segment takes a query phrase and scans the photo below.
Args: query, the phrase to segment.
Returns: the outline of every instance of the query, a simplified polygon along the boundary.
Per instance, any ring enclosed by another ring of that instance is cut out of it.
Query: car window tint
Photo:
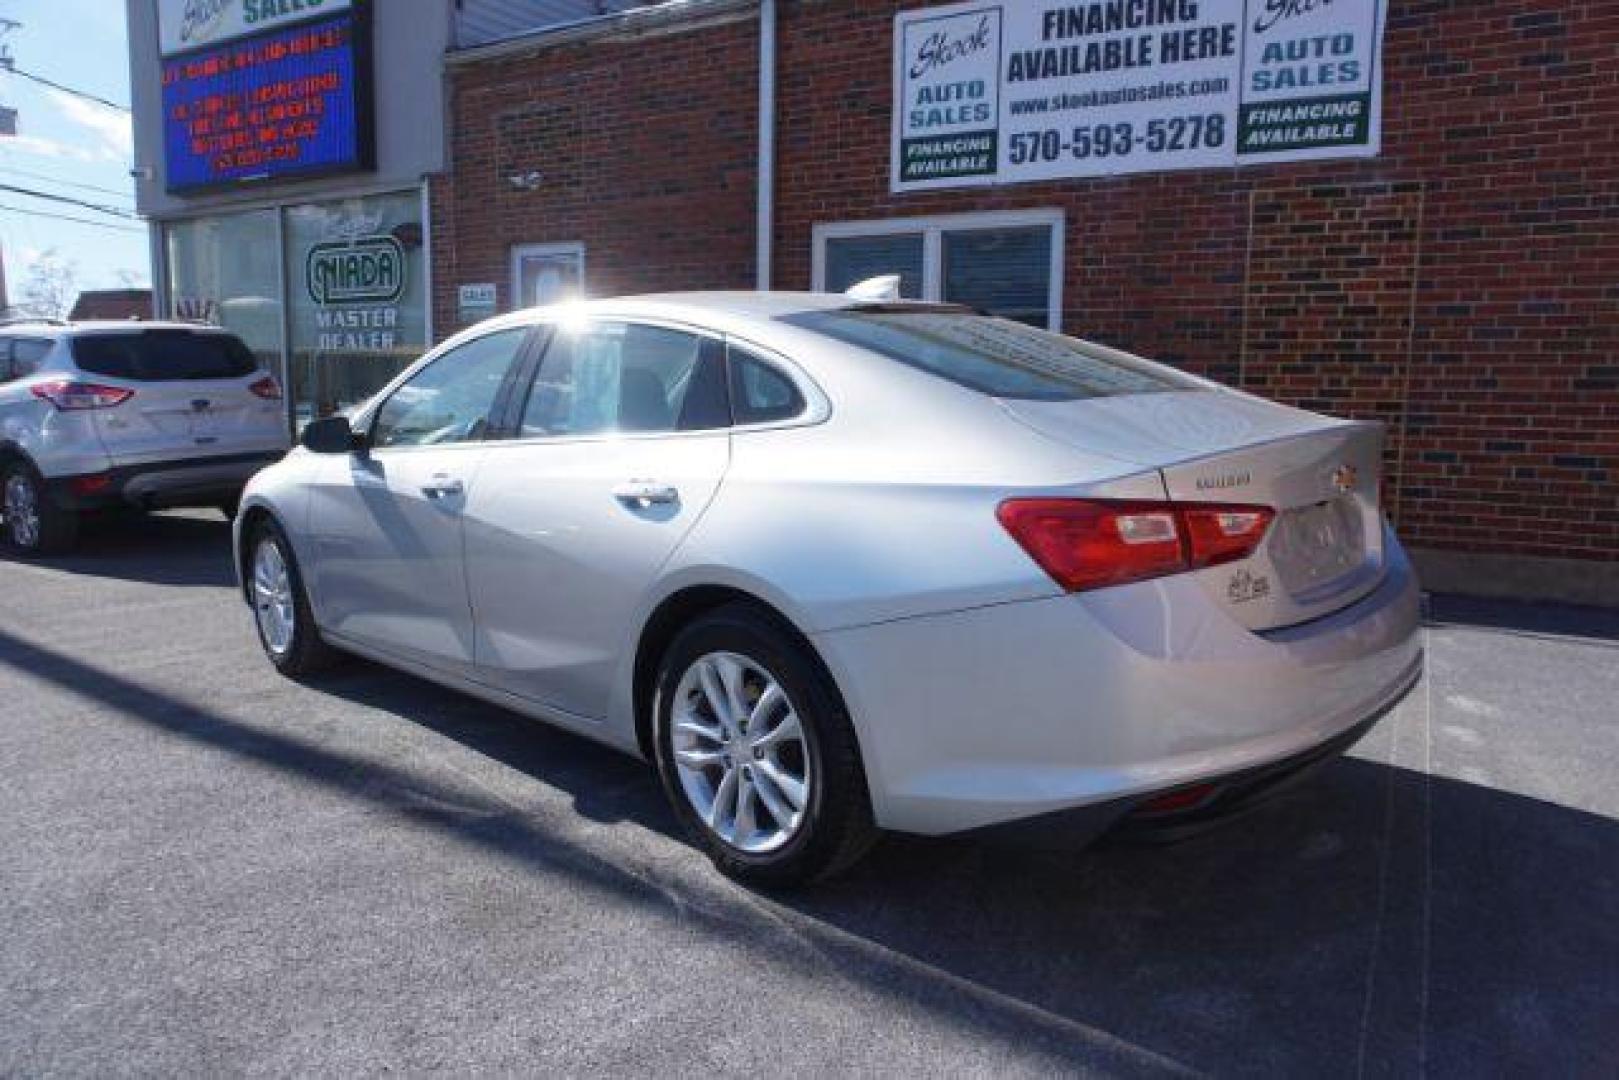
[[[0,383],[8,382],[19,377],[14,371],[11,358],[11,339],[0,338]]]
[[[35,373],[39,369],[39,365],[51,348],[51,342],[38,339],[16,339],[11,350],[12,377],[21,378]]]
[[[396,389],[378,411],[371,430],[371,446],[378,448],[448,444],[482,440],[487,434],[489,415],[507,374],[519,354],[527,331],[520,328],[488,334],[449,350]]]
[[[785,320],[994,397],[1045,400],[1070,400],[1199,388],[1197,382],[1154,364],[1107,355],[1075,339],[1005,319],[951,311],[876,312],[834,309],[787,316]]]
[[[73,339],[71,347],[75,365],[86,373],[132,381],[182,381],[239,378],[254,373],[258,367],[255,357],[242,341],[231,334],[174,329],[148,329],[139,331],[86,334]]]
[[[805,410],[804,398],[794,383],[776,367],[745,349],[732,345],[729,350],[732,407],[737,425],[775,422],[792,418]]]
[[[611,432],[663,432],[704,430],[727,427],[730,421],[720,349],[715,341],[687,332],[633,323],[601,322],[578,328],[559,328],[546,353],[525,404],[519,430],[519,437],[577,436]]]

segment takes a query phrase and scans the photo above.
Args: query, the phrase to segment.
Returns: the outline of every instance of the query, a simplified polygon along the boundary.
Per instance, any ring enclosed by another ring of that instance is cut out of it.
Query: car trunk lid
[[[216,332],[184,329],[150,328],[81,335],[73,341],[75,362],[88,380],[133,391],[132,396],[118,407],[95,411],[97,432],[115,466],[274,450],[286,445],[284,409],[279,396],[264,396],[251,389],[268,378],[238,339]]]
[[[1264,505],[1277,513],[1264,541],[1248,558],[1194,572],[1211,594],[1239,623],[1255,631],[1295,624],[1339,610],[1372,590],[1383,575],[1383,549],[1379,500],[1382,430],[1379,424],[1337,420],[1229,391],[1212,389],[1105,397],[1074,401],[1002,400],[1011,416],[1050,437],[1082,449],[1158,469],[1168,499],[1176,502]]]

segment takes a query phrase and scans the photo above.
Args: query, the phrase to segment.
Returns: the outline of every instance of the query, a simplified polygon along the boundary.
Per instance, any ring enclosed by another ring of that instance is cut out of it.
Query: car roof
[[[538,321],[581,317],[652,318],[687,323],[723,332],[751,327],[775,333],[786,329],[783,319],[795,315],[831,310],[964,312],[968,309],[955,305],[919,301],[867,302],[841,294],[818,292],[760,291],[736,290],[654,293],[603,299],[577,299],[522,309],[493,318],[469,329],[476,331],[525,326]]]
[[[39,337],[71,336],[83,333],[122,332],[134,330],[182,330],[203,333],[229,333],[225,328],[208,324],[171,320],[110,319],[69,322],[18,322],[0,325],[0,336],[24,334]]]

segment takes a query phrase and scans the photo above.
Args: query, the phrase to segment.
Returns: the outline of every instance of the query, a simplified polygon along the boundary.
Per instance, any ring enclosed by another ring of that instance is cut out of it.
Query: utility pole
[[[10,71],[14,65],[14,60],[8,39],[13,32],[21,27],[21,22],[0,16],[0,68]],[[17,135],[17,109],[0,103],[0,137]]]
[[[15,63],[8,39],[12,33],[21,27],[21,22],[0,16],[0,68],[10,71]],[[0,102],[0,138],[17,136],[18,112],[14,107]],[[5,273],[3,243],[0,243],[0,319],[10,315],[11,307]]]

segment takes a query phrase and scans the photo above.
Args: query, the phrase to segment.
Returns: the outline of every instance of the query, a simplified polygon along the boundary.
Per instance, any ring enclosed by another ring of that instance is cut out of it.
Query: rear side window
[[[72,352],[77,367],[86,373],[133,381],[182,381],[239,378],[257,371],[256,359],[246,345],[233,335],[182,330],[149,329],[138,331],[83,335],[72,340]]]
[[[990,396],[1015,399],[1070,400],[1198,388],[1194,381],[1147,364],[1109,357],[1074,339],[1008,320],[956,311],[865,311],[847,309],[801,313],[783,320],[865,349]]]
[[[38,339],[16,339],[12,346],[12,378],[22,378],[36,373],[42,360],[50,352],[51,342]]]
[[[793,382],[776,368],[745,349],[733,346],[728,349],[732,407],[736,425],[743,425],[777,422],[793,418],[803,412],[806,406],[803,396]]]
[[[720,345],[713,339],[673,329],[635,323],[601,322],[585,327],[561,329],[551,340],[524,408],[518,435],[525,438],[590,436],[612,432],[665,433],[720,429],[730,424]]]

